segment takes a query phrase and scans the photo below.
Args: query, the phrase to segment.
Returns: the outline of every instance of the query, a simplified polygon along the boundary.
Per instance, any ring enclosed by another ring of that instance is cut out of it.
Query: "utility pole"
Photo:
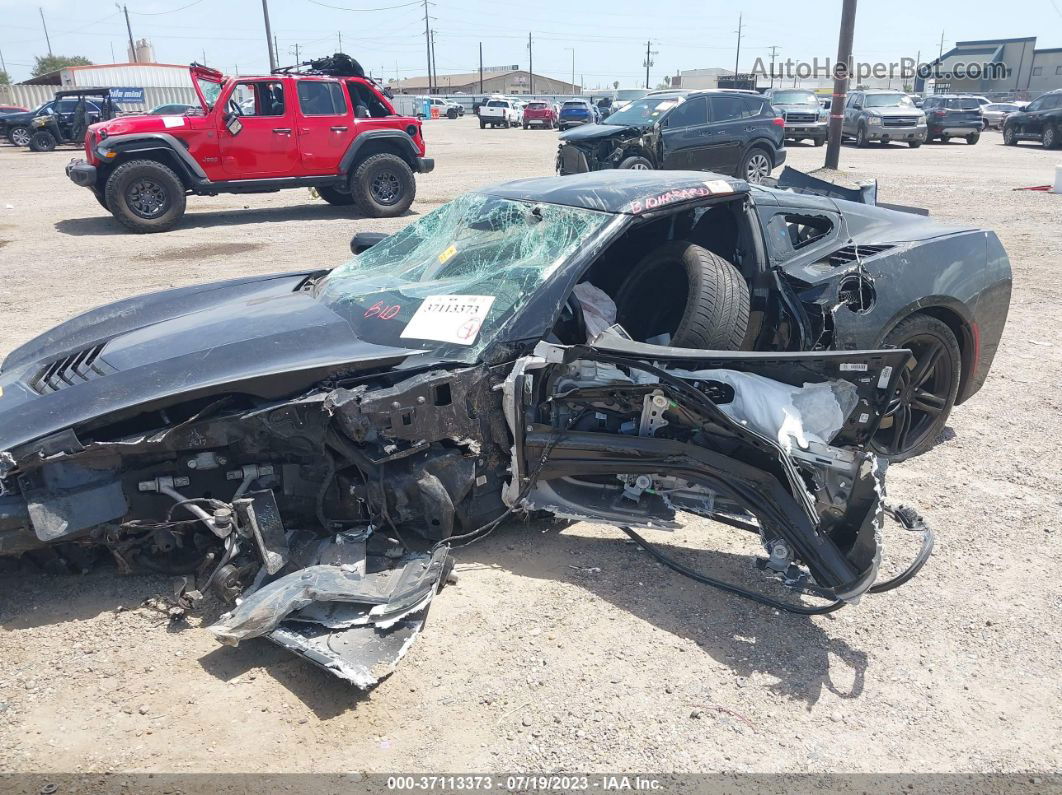
[[[269,53],[270,71],[275,71],[277,67],[276,59],[272,47],[272,35],[268,9],[267,0],[262,0],[262,5],[267,45],[267,49]]]
[[[273,38],[274,52],[276,61],[279,65],[280,60],[278,43],[277,42],[277,37],[274,33]]]
[[[432,74],[437,94],[439,87],[439,81],[437,69],[437,65],[435,51],[435,32],[432,28],[431,33],[431,50],[430,50],[432,69]]]
[[[341,31],[338,31],[338,52],[343,52],[342,38],[342,34]]]
[[[939,47],[938,62],[938,66],[940,59],[942,58],[943,52],[944,38],[945,32],[943,28],[942,30]]]
[[[127,6],[122,6],[127,27],[127,31],[129,43],[130,57],[133,63],[138,62],[135,45],[132,33]]]
[[[431,39],[429,27],[428,0],[424,0],[425,44],[426,42],[426,49],[428,69],[428,93],[432,94],[431,63]]]
[[[825,167],[834,170],[838,169],[847,86],[850,74],[857,0],[843,0],[842,14],[839,35],[837,59],[834,68],[834,87],[830,112],[828,143],[825,162]]]
[[[205,47],[202,51],[202,64],[206,66],[206,62]]]
[[[53,55],[47,28],[43,12],[43,8],[39,7],[39,11],[46,39],[48,50],[49,56]],[[128,21],[128,13],[126,10],[126,17]]]
[[[529,93],[534,95],[534,82],[533,65],[532,42],[532,35],[530,31],[528,37],[529,65],[529,80],[530,82]]]
[[[482,41],[479,44],[479,91],[482,95],[483,91],[483,84],[484,80],[483,75],[483,58]]]
[[[769,49],[771,50],[771,78],[770,87],[773,88],[775,73],[775,65],[777,52],[780,48],[776,45],[772,45]]]
[[[737,42],[734,73],[735,81],[735,88],[737,85],[737,79],[739,68],[740,53],[743,28],[743,17],[741,13],[739,13],[739,26],[736,32],[737,34]]]
[[[0,71],[6,72],[6,64],[3,58],[2,51],[0,51]],[[113,54],[112,56],[112,62],[113,60]]]
[[[293,48],[295,58],[295,64],[298,65],[300,64],[300,46],[297,41],[292,48],[289,48],[289,54]]]
[[[654,65],[652,59],[652,55],[658,54],[658,51],[651,51],[651,41],[647,41],[646,57],[643,65],[646,70],[646,88],[650,90],[650,67]]]
[[[575,48],[564,48],[571,51],[572,55],[571,78],[571,88],[574,93],[575,87]]]

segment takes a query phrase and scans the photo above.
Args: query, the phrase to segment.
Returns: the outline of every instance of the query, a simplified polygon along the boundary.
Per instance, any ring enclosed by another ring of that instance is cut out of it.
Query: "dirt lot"
[[[883,200],[928,207],[939,219],[971,222],[997,230],[1013,260],[1015,283],[1010,319],[994,369],[984,390],[954,413],[946,438],[929,453],[889,470],[890,496],[917,505],[940,534],[936,553],[921,575],[906,587],[824,618],[783,615],[697,586],[654,564],[612,528],[579,524],[562,531],[512,524],[458,554],[460,581],[436,599],[428,627],[396,674],[367,696],[260,640],[221,648],[199,625],[175,629],[143,600],[170,591],[166,578],[121,578],[109,569],[69,578],[9,570],[0,577],[0,769],[10,771],[440,771],[505,770],[1008,771],[1057,770],[1062,763],[1061,578],[1062,453],[1057,440],[1062,401],[1061,197],[1010,189],[1049,182],[1062,155],[1030,145],[1006,149],[995,132],[976,145],[844,149],[844,171],[881,179]],[[392,230],[470,188],[506,179],[552,173],[555,132],[479,130],[473,119],[428,122],[427,139],[438,170],[421,179],[413,215],[391,221],[356,220],[298,190],[263,196],[191,198],[185,222],[172,233],[129,235],[61,170],[73,151],[41,154],[0,146],[0,355],[75,312],[131,294],[239,274],[331,265],[343,259],[354,230]],[[666,542],[705,551],[697,564],[745,577],[750,546],[720,526],[696,520]],[[790,164],[807,169],[822,165],[823,149],[790,147]],[[913,552],[893,535],[887,550]]]

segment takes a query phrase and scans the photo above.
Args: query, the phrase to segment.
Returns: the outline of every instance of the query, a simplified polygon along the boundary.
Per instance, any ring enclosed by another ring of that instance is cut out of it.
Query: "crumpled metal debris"
[[[431,552],[410,552],[393,562],[376,556],[367,561],[364,540],[339,538],[313,545],[304,545],[295,558],[319,560],[265,584],[243,599],[235,609],[208,628],[221,642],[235,646],[242,640],[263,636],[365,690],[391,672],[423,627],[429,605],[442,584],[450,564],[448,550],[443,546]]]

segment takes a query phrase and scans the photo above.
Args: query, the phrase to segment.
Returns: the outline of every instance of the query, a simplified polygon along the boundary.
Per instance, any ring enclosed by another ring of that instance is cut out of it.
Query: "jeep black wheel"
[[[355,200],[349,189],[342,188],[337,186],[319,186],[317,189],[318,194],[329,204],[337,206],[347,206],[353,204]]]
[[[55,138],[51,132],[44,130],[35,132],[30,138],[28,145],[31,150],[35,152],[43,152],[52,151],[56,148],[57,142]]]
[[[407,163],[396,155],[384,153],[370,156],[358,166],[354,173],[351,183],[351,190],[358,208],[363,214],[372,217],[392,217],[400,215],[408,209],[415,197],[416,184],[411,170]]]
[[[109,212],[110,210],[107,204],[106,198],[103,191],[99,189],[93,188],[92,192],[94,196],[98,202],[103,208]]]
[[[8,131],[7,136],[10,143],[17,146],[28,146],[31,138],[32,134],[29,128],[25,126],[15,126]]]
[[[168,167],[158,162],[149,160],[134,160],[118,166],[108,178],[104,192],[105,205],[119,222],[136,233],[148,233],[166,231],[173,227],[184,214],[186,206],[185,187],[177,175]]]
[[[903,321],[887,335],[882,347],[910,349],[913,355],[901,374],[890,403],[873,440],[874,449],[896,463],[926,451],[944,428],[958,393],[960,381],[961,354],[955,336],[949,327],[939,319],[925,315],[914,315]]]
[[[770,154],[758,146],[750,149],[745,155],[737,171],[736,176],[752,184],[757,184],[769,177],[773,167]]]

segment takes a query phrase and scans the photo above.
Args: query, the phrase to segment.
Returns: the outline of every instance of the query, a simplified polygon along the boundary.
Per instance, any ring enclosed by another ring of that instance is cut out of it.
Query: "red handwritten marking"
[[[456,335],[461,339],[470,339],[477,333],[480,326],[480,321],[473,319],[467,321],[458,328]]]
[[[364,314],[364,318],[378,317],[385,320],[393,319],[400,311],[400,305],[394,305],[388,306],[384,305],[382,301],[378,301],[377,303],[368,308]]]

